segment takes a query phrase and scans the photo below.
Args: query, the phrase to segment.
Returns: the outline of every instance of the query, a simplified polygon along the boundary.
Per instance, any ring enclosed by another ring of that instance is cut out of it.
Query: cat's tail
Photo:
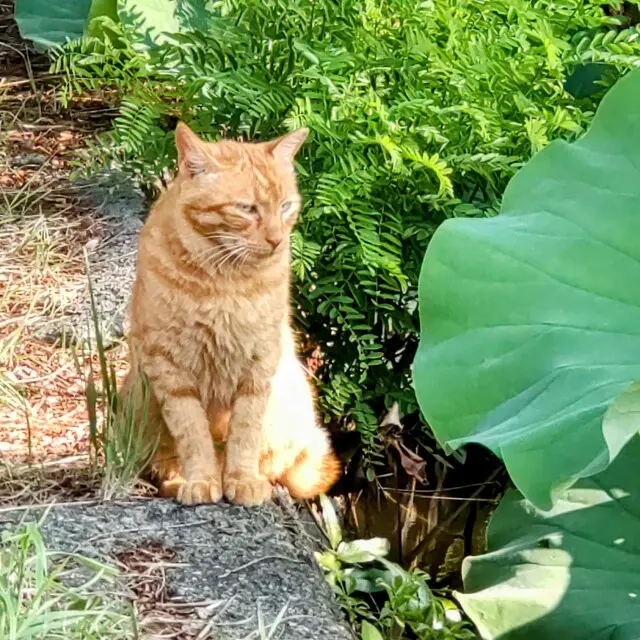
[[[332,449],[326,434],[318,429],[322,437],[312,446],[305,447],[297,456],[293,464],[278,480],[280,484],[287,488],[292,497],[300,499],[315,497],[321,493],[325,493],[335,484],[342,474],[342,464]]]

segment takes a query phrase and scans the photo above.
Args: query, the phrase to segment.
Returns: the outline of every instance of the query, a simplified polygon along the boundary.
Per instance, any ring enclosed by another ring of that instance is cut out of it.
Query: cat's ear
[[[294,158],[310,133],[308,128],[300,128],[277,139],[267,143],[269,150],[272,154],[280,163],[289,165],[293,164]]]
[[[193,177],[206,173],[213,172],[215,169],[213,161],[206,151],[205,144],[185,123],[179,121],[175,132],[178,155],[178,159],[179,171]]]

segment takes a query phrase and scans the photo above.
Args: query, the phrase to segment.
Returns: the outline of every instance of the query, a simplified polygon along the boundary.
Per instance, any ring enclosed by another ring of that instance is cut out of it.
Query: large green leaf
[[[465,593],[456,595],[484,638],[523,640],[561,639],[566,640],[635,640],[640,637],[640,482],[638,472],[640,460],[640,439],[636,437],[607,470],[591,478],[582,480],[561,495],[550,513],[537,510],[515,490],[508,492],[493,516],[488,531],[488,553],[482,556],[467,558],[463,566]]]
[[[57,45],[63,44],[69,39],[75,39],[90,31],[89,26],[93,19],[105,16],[117,22],[116,0],[65,0],[61,2],[54,2],[50,0],[16,0],[15,7],[15,18],[23,37],[32,41],[40,48],[44,49]]]
[[[64,43],[68,38],[73,39],[86,34],[92,19],[105,16],[115,21],[121,20],[140,45],[147,46],[160,43],[166,39],[166,35],[190,29],[205,30],[214,4],[212,0],[197,0],[187,3],[176,0],[65,0],[58,2],[50,0],[16,0],[15,15],[22,36],[31,40],[40,47],[47,48]],[[91,35],[99,35],[99,30]]]
[[[92,0],[90,10],[87,19],[88,25],[96,18],[106,17],[114,22],[118,22],[117,0]]]
[[[540,507],[550,508],[554,493],[605,468],[634,433],[635,427],[617,420],[603,426],[602,418],[611,401],[634,380],[640,378],[640,92],[640,71],[633,71],[617,83],[605,97],[587,135],[576,143],[554,142],[536,156],[516,175],[506,190],[501,215],[490,219],[454,219],[440,226],[427,251],[420,278],[421,341],[414,365],[414,382],[420,406],[440,442],[455,448],[470,442],[480,442],[502,457],[518,489]]]
[[[122,23],[134,34],[138,43],[148,47],[165,42],[170,34],[174,34],[196,30],[206,32],[212,16],[216,11],[217,3],[213,0],[193,0],[186,2],[179,0],[118,0],[118,16]]]
[[[69,38],[74,39],[83,35],[93,0],[15,0],[15,18],[22,37],[31,40],[37,45],[46,48],[63,43]]]
[[[149,46],[163,41],[166,33],[176,33],[180,31],[180,22],[177,15],[178,0],[118,0],[118,15],[123,24],[128,27],[136,35],[136,39]]]

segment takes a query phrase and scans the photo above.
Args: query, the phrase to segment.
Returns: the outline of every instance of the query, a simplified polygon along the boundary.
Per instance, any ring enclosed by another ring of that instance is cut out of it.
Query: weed
[[[264,620],[265,618],[259,603],[258,604],[257,615],[258,627],[242,640],[275,640],[281,637],[283,629],[282,625],[286,620],[285,615],[289,607],[288,603],[283,606],[270,624]]]
[[[118,571],[110,566],[77,554],[56,553],[47,550],[38,525],[33,523],[20,526],[14,531],[5,530],[2,534],[2,545],[0,549],[0,637],[4,640],[39,640],[43,639],[86,640],[124,640],[134,637],[134,623],[128,604],[113,591],[113,583]]]
[[[451,600],[433,593],[428,585],[429,575],[417,569],[408,571],[385,558],[389,550],[389,542],[382,538],[345,542],[337,515],[330,500],[323,494],[320,499],[322,508],[322,517],[325,533],[329,542],[329,549],[315,555],[352,626],[360,628],[364,640],[400,640],[407,637],[407,633],[419,640],[468,640],[476,637],[467,622],[463,620],[459,610]]]
[[[83,353],[81,358],[76,357],[78,369],[84,380],[89,424],[90,439],[94,456],[92,461],[102,474],[102,497],[108,500],[119,494],[127,494],[139,480],[140,472],[146,467],[154,452],[154,448],[145,437],[147,414],[148,385],[143,382],[142,397],[142,406],[138,411],[129,397],[119,398],[114,367],[107,360],[101,329],[99,314],[93,293],[88,259],[85,253],[85,260],[88,282],[92,325],[94,344],[82,345]],[[88,372],[81,366],[81,362],[89,362]],[[93,355],[97,356],[98,369],[96,374]]]

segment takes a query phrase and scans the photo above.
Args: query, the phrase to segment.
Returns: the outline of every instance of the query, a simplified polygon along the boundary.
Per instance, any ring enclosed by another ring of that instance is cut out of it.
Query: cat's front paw
[[[271,484],[263,477],[255,476],[250,476],[245,474],[233,472],[225,475],[224,482],[224,492],[225,496],[229,501],[239,505],[250,506],[256,506],[262,504],[271,497],[273,488]]]
[[[201,478],[197,478],[185,481],[179,488],[177,498],[182,504],[189,505],[218,502],[222,497],[222,488],[219,480],[212,477],[205,477]]]

